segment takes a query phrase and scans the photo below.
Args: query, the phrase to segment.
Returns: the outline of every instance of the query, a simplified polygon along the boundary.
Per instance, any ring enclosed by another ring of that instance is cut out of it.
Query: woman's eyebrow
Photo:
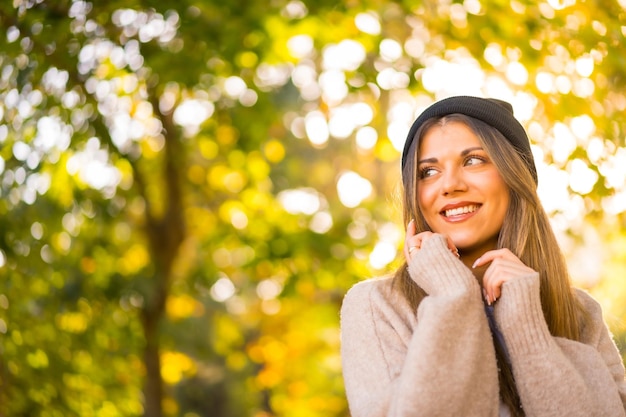
[[[468,148],[466,149],[461,152],[461,155],[464,156],[468,155],[468,154],[477,150],[483,150],[483,148],[479,146],[475,147]]]
[[[429,158],[423,159],[418,161],[418,166],[425,163],[435,163],[439,160],[438,159],[433,157],[434,158]]]
[[[479,146],[475,147],[473,147],[465,149],[460,153],[461,156],[465,156],[471,153],[472,152],[479,150],[483,151],[483,148]],[[424,163],[434,163],[438,162],[438,159],[434,157],[430,157],[432,158],[426,158],[418,161],[418,166]]]

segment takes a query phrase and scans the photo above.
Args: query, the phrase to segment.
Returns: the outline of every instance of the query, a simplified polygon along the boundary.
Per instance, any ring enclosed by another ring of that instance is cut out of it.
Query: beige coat
[[[479,286],[471,271],[447,249],[445,241],[438,237],[426,241],[422,249],[412,258],[409,268],[411,276],[429,294],[414,312],[405,299],[391,286],[391,278],[373,279],[356,284],[345,297],[341,312],[341,328],[342,358],[345,387],[352,417],[465,416],[487,417],[501,415],[497,368],[492,338],[486,317]],[[495,303],[495,319],[505,339],[518,389],[526,416],[600,416],[605,417],[626,416],[626,382],[623,362],[602,317],[601,307],[591,296],[581,291],[576,292],[591,316],[583,331],[581,342],[551,336],[543,316],[539,296],[539,281],[537,273],[503,283],[501,298]]]

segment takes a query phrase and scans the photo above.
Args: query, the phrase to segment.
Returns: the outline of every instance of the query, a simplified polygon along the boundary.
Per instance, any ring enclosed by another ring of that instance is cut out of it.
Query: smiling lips
[[[447,218],[453,217],[475,212],[479,207],[479,205],[475,204],[472,204],[464,206],[448,209],[442,211],[443,216]]]

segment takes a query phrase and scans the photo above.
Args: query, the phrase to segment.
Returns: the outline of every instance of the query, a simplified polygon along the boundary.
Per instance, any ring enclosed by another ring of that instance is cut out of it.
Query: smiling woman
[[[437,102],[425,110],[411,126],[402,157],[403,205],[406,233],[404,248],[405,263],[392,276],[360,282],[350,290],[343,301],[341,321],[343,372],[352,417],[393,417],[421,415],[510,416],[598,415],[626,416],[626,385],[621,357],[604,322],[599,304],[585,292],[573,289],[558,244],[536,191],[538,179],[528,137],[507,102],[459,95]]]
[[[478,138],[466,124],[453,118],[441,118],[436,125],[429,129],[422,139],[420,157],[417,167],[419,185],[417,189],[419,209],[428,225],[439,233],[450,237],[462,255],[473,263],[483,253],[496,246],[499,232],[509,204],[508,188]]]

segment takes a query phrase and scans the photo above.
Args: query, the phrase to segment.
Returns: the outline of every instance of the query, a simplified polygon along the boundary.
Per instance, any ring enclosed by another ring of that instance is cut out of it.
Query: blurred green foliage
[[[15,0],[0,7],[0,416],[135,416],[310,417],[347,416],[339,358],[338,312],[343,294],[356,281],[391,270],[403,234],[394,197],[398,180],[398,144],[417,110],[435,98],[454,93],[492,94],[512,98],[537,147],[548,197],[555,183],[565,193],[550,208],[578,284],[588,288],[601,300],[620,347],[626,348],[623,270],[624,225],[626,109],[625,10],[623,2],[513,1],[472,2],[310,1],[133,0],[100,2]]]

